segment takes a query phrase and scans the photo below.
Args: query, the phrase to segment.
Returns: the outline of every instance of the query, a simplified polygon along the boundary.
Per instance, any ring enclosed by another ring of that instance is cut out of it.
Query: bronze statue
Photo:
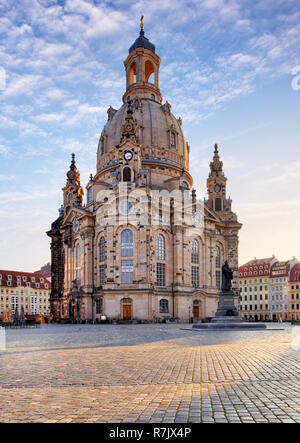
[[[226,260],[224,265],[222,267],[222,292],[227,292],[231,291],[231,281],[233,278],[233,272],[231,268],[229,266],[227,260]]]

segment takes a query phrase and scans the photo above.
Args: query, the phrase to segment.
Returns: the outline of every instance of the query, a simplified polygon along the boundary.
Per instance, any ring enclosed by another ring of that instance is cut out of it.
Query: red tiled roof
[[[275,257],[269,257],[271,258],[255,259],[251,260],[243,265],[239,267],[239,278],[255,277],[259,277],[268,276],[270,271],[270,264]]]
[[[19,285],[19,286],[35,288],[36,289],[51,289],[51,285],[50,281],[45,278],[41,273],[31,273],[19,271],[0,270],[1,279],[0,280],[0,286],[9,286],[15,287]],[[46,283],[49,287],[44,287]],[[30,280],[34,277],[34,281]],[[10,286],[7,282],[11,282]],[[39,287],[35,286],[39,283]],[[9,275],[12,278],[8,278]]]
[[[300,279],[300,263],[299,263],[295,265],[291,271],[290,278],[290,282],[294,282],[298,281],[299,283]]]

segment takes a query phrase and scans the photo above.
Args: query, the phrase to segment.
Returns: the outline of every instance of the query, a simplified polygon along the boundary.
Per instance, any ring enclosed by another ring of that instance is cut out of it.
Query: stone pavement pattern
[[[300,422],[300,351],[290,345],[297,335],[294,328],[283,326],[285,330],[206,332],[186,330],[190,325],[167,324],[163,325],[45,325],[35,330],[7,330],[7,350],[0,353],[0,388],[1,422],[153,422],[157,423],[218,422]],[[267,325],[273,328],[278,325]]]

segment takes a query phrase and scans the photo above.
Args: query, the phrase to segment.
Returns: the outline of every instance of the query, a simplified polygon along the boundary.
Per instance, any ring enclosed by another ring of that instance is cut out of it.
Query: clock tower
[[[213,160],[210,164],[210,173],[207,182],[208,199],[207,203],[210,209],[216,212],[220,212],[231,211],[231,200],[226,198],[226,185],[227,179],[224,174],[223,169],[223,163],[220,159],[217,143],[214,147],[214,153]]]

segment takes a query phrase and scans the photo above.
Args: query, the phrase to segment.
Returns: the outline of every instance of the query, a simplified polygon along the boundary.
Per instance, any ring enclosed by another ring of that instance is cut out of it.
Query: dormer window
[[[171,131],[170,134],[170,142],[171,148],[176,149],[176,136],[175,132]]]

